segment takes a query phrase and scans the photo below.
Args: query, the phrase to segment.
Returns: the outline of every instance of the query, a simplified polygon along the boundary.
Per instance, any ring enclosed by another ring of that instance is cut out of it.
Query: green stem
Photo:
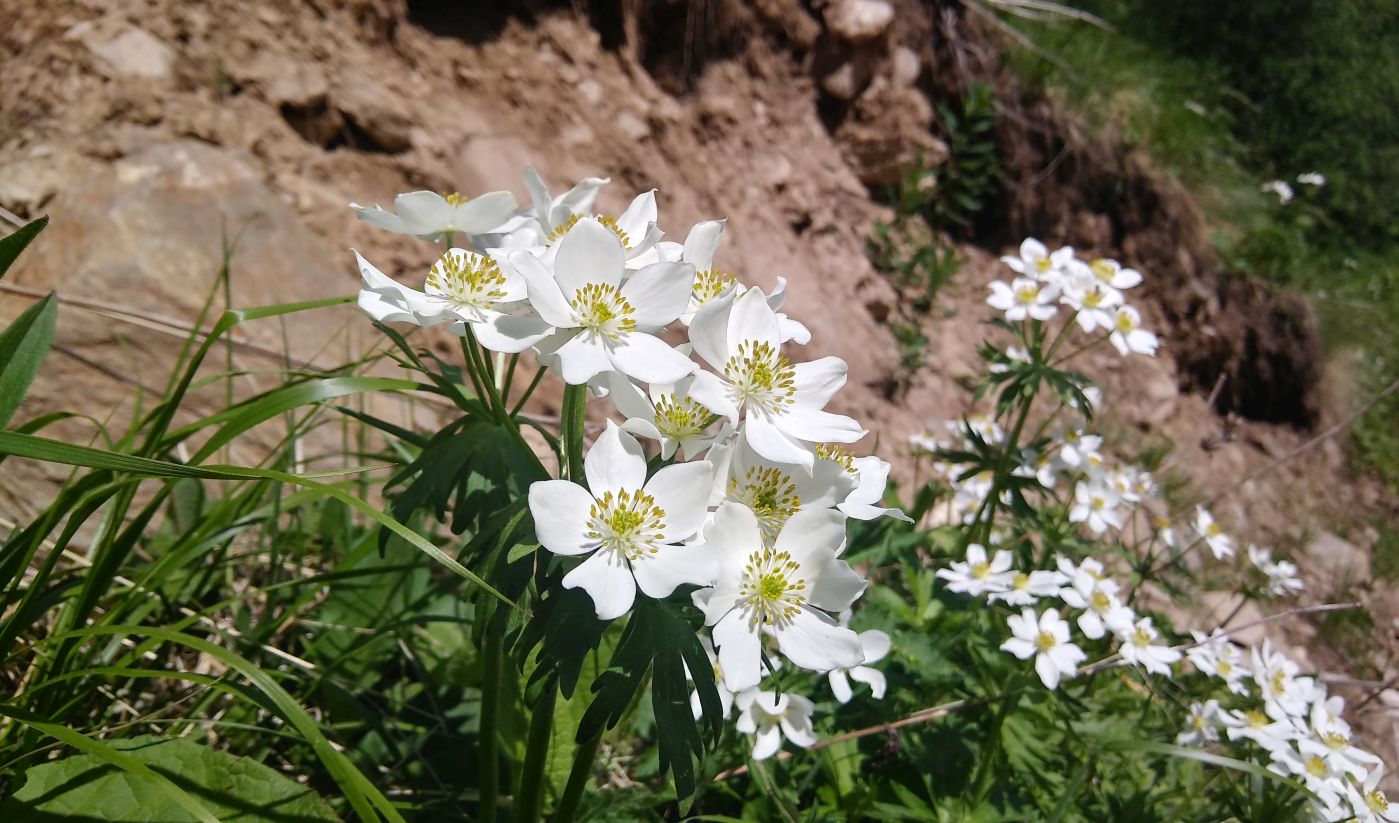
[[[499,789],[498,724],[501,672],[503,660],[501,634],[492,626],[487,629],[482,652],[483,661],[482,702],[479,729],[479,800],[477,818],[483,821],[495,821]]]
[[[543,775],[548,756],[550,739],[554,722],[554,712],[557,695],[557,686],[551,683],[532,710],[525,757],[523,764],[519,787],[515,797],[512,817],[515,823],[533,823],[539,818],[543,804]]]
[[[989,546],[990,535],[1004,480],[1010,470],[1011,457],[1016,449],[1035,396],[1031,394],[1022,401],[1019,415],[1004,445],[1004,449],[988,495],[981,508],[985,511],[985,521],[983,525],[980,521],[981,514],[979,511],[976,525],[982,525],[983,543]]]
[[[554,823],[571,823],[577,811],[583,791],[589,784],[602,734],[601,731],[591,739],[580,744],[577,748],[573,764],[564,790],[555,812]]]
[[[485,401],[489,398],[483,387],[472,352],[475,346],[474,340],[462,336],[461,341],[461,349],[464,361],[464,368],[470,380],[474,394],[478,399]]]
[[[503,383],[501,387],[501,396],[503,400],[508,401],[520,355],[514,353],[510,358],[508,366],[505,372]]]
[[[518,401],[511,411],[512,416],[519,414],[538,386],[547,370],[544,366],[539,366],[535,375]]]
[[[564,390],[562,417],[562,443],[565,463],[560,467],[566,478],[578,483],[583,477],[583,448],[587,390],[586,385],[569,385]]]
[[[479,376],[480,382],[485,388],[485,397],[498,421],[504,423],[508,421],[508,415],[495,383],[488,357],[484,357],[473,330],[470,324],[466,324],[464,342],[464,346],[473,364],[473,368]]]

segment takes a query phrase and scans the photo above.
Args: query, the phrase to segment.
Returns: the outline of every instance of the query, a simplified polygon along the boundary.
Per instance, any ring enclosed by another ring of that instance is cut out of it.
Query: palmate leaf
[[[314,791],[257,762],[183,738],[165,739],[153,735],[108,742],[108,746],[196,798],[213,818],[228,823],[312,823],[339,819]],[[140,773],[114,768],[111,762],[96,755],[81,754],[27,769],[24,785],[0,806],[0,814],[11,820],[100,819],[117,823],[165,823],[198,819],[168,795],[152,790],[151,780]]]

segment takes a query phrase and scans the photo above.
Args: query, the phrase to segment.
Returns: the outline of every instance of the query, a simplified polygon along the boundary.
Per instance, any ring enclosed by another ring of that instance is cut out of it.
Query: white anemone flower
[[[1009,590],[989,593],[988,600],[992,602],[1003,602],[1011,606],[1025,606],[1034,604],[1040,599],[1047,597],[1058,597],[1063,586],[1068,582],[1068,577],[1058,570],[1036,570],[1028,572],[1016,572],[1011,576]]]
[[[1303,745],[1304,741],[1298,741],[1297,745],[1282,746],[1270,751],[1274,769],[1300,778],[1305,787],[1319,798],[1323,805],[1329,809],[1337,807],[1346,785],[1346,772],[1335,768],[1327,758]]]
[[[1172,677],[1172,665],[1180,660],[1182,656],[1180,651],[1157,642],[1160,635],[1153,625],[1151,617],[1141,617],[1130,625],[1117,627],[1115,631],[1121,643],[1119,651],[1123,659],[1129,663],[1142,666],[1147,672],[1168,677]]]
[[[1233,710],[1221,712],[1220,719],[1225,728],[1226,737],[1231,741],[1244,740],[1251,740],[1270,753],[1289,747],[1291,741],[1296,735],[1295,726],[1285,718],[1281,719],[1271,716],[1263,710],[1253,708],[1245,710]]]
[[[1265,638],[1261,648],[1255,646],[1251,651],[1252,661],[1252,673],[1262,699],[1290,717],[1300,718],[1306,715],[1310,702],[1309,698],[1314,685],[1311,678],[1299,676],[1300,671],[1298,665],[1284,654],[1273,650],[1269,641]]]
[[[1091,456],[1099,454],[1102,443],[1101,436],[1086,433],[1082,430],[1070,428],[1066,430],[1062,436],[1058,454],[1059,459],[1066,465],[1073,468],[1078,468],[1088,461]]]
[[[1123,303],[1122,294],[1116,289],[1090,276],[1085,279],[1076,279],[1064,288],[1061,302],[1075,311],[1074,320],[1084,333],[1090,333],[1098,329],[1111,330],[1114,323],[1114,308]]]
[[[1143,278],[1139,272],[1134,269],[1124,267],[1116,260],[1105,258],[1094,258],[1088,265],[1096,281],[1118,292],[1132,288],[1140,284]]]
[[[1267,578],[1266,591],[1277,598],[1299,593],[1304,590],[1305,585],[1298,575],[1298,567],[1294,564],[1286,560],[1273,561],[1271,549],[1249,545],[1248,555],[1251,562]]]
[[[1122,529],[1123,519],[1117,509],[1120,500],[1116,492],[1106,483],[1090,481],[1078,484],[1075,488],[1075,502],[1069,513],[1069,521],[1086,523],[1094,534],[1101,534],[1109,528]]]
[[[815,707],[810,700],[800,695],[784,692],[780,696],[772,692],[752,689],[737,695],[735,701],[741,712],[734,727],[741,733],[754,735],[753,758],[758,761],[770,757],[780,749],[783,738],[802,748],[808,748],[818,742],[810,720]]]
[[[593,600],[599,619],[610,620],[629,612],[638,587],[650,598],[665,598],[680,584],[710,585],[718,572],[712,553],[698,545],[678,545],[697,534],[707,515],[707,498],[714,468],[706,460],[662,467],[647,481],[645,456],[636,440],[609,421],[605,430],[585,456],[584,467],[588,488],[567,480],[538,481],[529,486],[529,504],[541,545],[560,555],[590,555],[562,579],[565,588],[583,588]]]
[[[697,354],[720,373],[717,387],[697,382],[691,389],[696,399],[737,426],[743,416],[742,435],[757,453],[774,462],[800,465],[808,473],[814,469],[816,443],[851,443],[863,437],[866,432],[854,419],[822,410],[847,379],[847,364],[837,356],[793,365],[781,352],[782,336],[777,317],[761,291],[755,288],[734,299],[730,305],[711,304],[697,313],[690,326],[690,339]]]
[[[985,547],[979,544],[969,544],[964,562],[953,562],[949,569],[941,569],[934,573],[936,577],[946,580],[948,590],[973,596],[979,596],[986,593],[1008,591],[1013,583],[1012,554],[1007,550],[998,550],[992,559],[988,559]]]
[[[773,543],[764,542],[756,516],[746,507],[727,502],[722,504],[703,533],[707,549],[717,560],[720,572],[713,588],[696,592],[693,599],[706,615],[727,687],[736,692],[757,685],[762,676],[763,637],[772,636],[780,653],[798,667],[820,672],[861,665],[865,657],[857,634],[840,626],[828,615],[846,610],[864,590],[866,582],[837,556],[845,542],[845,517],[832,509],[799,511],[788,521]]]
[[[853,458],[843,454],[845,467],[856,476],[857,486],[836,506],[840,511],[853,519],[862,520],[872,520],[884,515],[904,522],[913,522],[909,516],[897,507],[885,507],[880,505],[885,495],[887,480],[891,467],[889,463],[875,456]],[[818,447],[818,457],[823,456]]]
[[[1085,561],[1084,565],[1069,573],[1072,579],[1071,586],[1061,590],[1058,595],[1069,607],[1083,611],[1075,622],[1087,638],[1096,639],[1103,637],[1109,628],[1131,624],[1136,618],[1131,609],[1123,605],[1117,596],[1118,584],[1111,579],[1094,574]],[[1061,573],[1065,566],[1061,563]]]
[[[1220,708],[1218,700],[1212,699],[1202,702],[1193,702],[1189,709],[1186,726],[1177,736],[1176,741],[1177,745],[1200,746],[1220,740],[1219,727]]]
[[[514,195],[506,191],[496,191],[471,198],[455,193],[444,195],[429,191],[417,191],[398,195],[394,202],[394,212],[387,211],[376,205],[369,208],[350,203],[360,220],[394,233],[413,235],[425,240],[436,241],[454,234],[463,234],[469,237],[492,233],[509,220],[517,205]]]
[[[709,457],[716,467],[715,482],[709,501],[715,508],[727,500],[747,507],[757,518],[764,540],[771,544],[792,516],[803,510],[832,509],[856,489],[857,478],[845,463],[819,456],[810,474],[797,465],[772,462],[761,456],[741,437],[735,436],[714,447]]]
[[[853,691],[850,680],[870,685],[872,699],[881,700],[886,692],[887,684],[884,674],[868,665],[883,659],[891,649],[891,639],[887,633],[879,630],[872,629],[858,633],[864,659],[861,665],[844,669],[833,669],[828,674],[828,682],[835,698],[842,704],[848,703],[853,697]],[[839,624],[847,627],[850,616],[848,611],[841,614]]]
[[[674,383],[697,369],[695,363],[657,337],[654,333],[676,319],[686,306],[694,270],[682,263],[654,263],[626,276],[624,250],[616,235],[596,219],[586,218],[576,223],[558,243],[552,267],[526,250],[511,251],[507,259],[526,280],[529,302],[544,320],[558,330],[561,343],[552,353],[564,382],[578,386],[609,370],[615,370],[645,383]]]
[[[1062,247],[1051,254],[1044,244],[1034,238],[1026,238],[1019,247],[1018,256],[1004,256],[1000,258],[1010,269],[1021,275],[1041,280],[1054,280],[1074,258],[1074,250],[1070,247]]]
[[[1197,506],[1195,522],[1195,529],[1204,540],[1217,560],[1233,556],[1235,552],[1232,538],[1226,534],[1214,519],[1209,511],[1202,506]]]
[[[1379,786],[1384,774],[1384,767],[1376,767],[1371,770],[1359,787],[1349,783],[1346,786],[1347,799],[1351,807],[1352,813],[1358,823],[1380,823],[1380,821],[1399,821],[1399,804],[1391,805],[1385,793]]]
[[[1128,305],[1123,305],[1116,308],[1113,318],[1112,330],[1109,340],[1122,357],[1134,353],[1155,356],[1159,343],[1157,336],[1152,332],[1142,329],[1140,316],[1136,309]]]
[[[1236,695],[1246,696],[1249,692],[1245,679],[1249,673],[1241,651],[1238,646],[1229,641],[1228,637],[1217,630],[1209,636],[1197,631],[1191,631],[1197,645],[1186,650],[1186,656],[1196,669],[1204,674],[1224,680],[1227,688]]]
[[[1002,281],[994,281],[988,285],[992,292],[986,302],[992,307],[1004,312],[1006,321],[1016,322],[1031,318],[1037,320],[1046,320],[1052,318],[1058,311],[1054,303],[1058,293],[1058,288],[1027,277],[1018,277],[1008,284]]]
[[[1056,609],[1047,609],[1038,617],[1032,609],[1025,608],[1020,615],[1012,615],[1007,619],[1013,635],[999,647],[1022,660],[1034,657],[1036,671],[1045,686],[1052,690],[1057,688],[1061,678],[1072,675],[1086,658],[1086,654],[1069,640],[1069,625],[1060,618]]]
[[[710,447],[719,436],[711,431],[714,413],[691,395],[690,388],[697,379],[714,379],[706,373],[691,374],[674,383],[654,383],[644,392],[631,380],[619,372],[612,371],[604,376],[609,398],[626,419],[621,428],[635,435],[658,441],[661,446],[661,459],[670,460],[677,452],[685,459],[692,459]]]
[[[1318,702],[1313,705],[1309,724],[1311,735],[1298,741],[1299,748],[1304,754],[1320,756],[1326,759],[1332,770],[1348,773],[1357,780],[1363,780],[1370,771],[1383,765],[1380,758],[1354,745],[1351,727],[1340,717],[1328,710],[1324,703]]]
[[[550,331],[549,326],[537,317],[511,314],[526,297],[525,283],[514,272],[501,268],[490,258],[459,248],[453,248],[444,253],[429,270],[423,292],[398,284],[355,252],[362,279],[362,286],[358,299],[359,306],[375,320],[386,323],[405,322],[427,327],[446,324],[452,333],[465,337],[468,324],[482,346],[497,352],[518,353],[540,342]]]

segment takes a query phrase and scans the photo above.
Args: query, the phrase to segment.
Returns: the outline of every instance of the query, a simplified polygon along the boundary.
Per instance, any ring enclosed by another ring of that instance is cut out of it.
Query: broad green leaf
[[[1,281],[17,257],[40,232],[47,226],[49,218],[44,216],[27,224],[8,236],[0,239],[0,279]]]
[[[51,346],[56,324],[57,306],[52,293],[25,310],[7,329],[0,333],[0,430],[6,427],[37,373],[41,362]]]
[[[309,823],[339,819],[314,791],[257,762],[183,738],[165,739],[154,736],[140,736],[111,742],[111,748],[140,763],[199,800],[222,823]],[[85,753],[30,768],[24,775],[24,785],[0,807],[0,812],[17,821],[52,815],[89,819],[94,817],[115,823],[166,823],[197,819],[170,798],[151,792],[149,782],[133,773],[112,768],[110,762]]]

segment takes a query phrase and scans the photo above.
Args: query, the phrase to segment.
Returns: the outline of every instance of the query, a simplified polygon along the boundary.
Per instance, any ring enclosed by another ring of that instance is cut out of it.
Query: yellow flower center
[[[1026,285],[1015,290],[1015,297],[1017,302],[1023,305],[1029,305],[1034,303],[1038,295],[1038,288],[1030,285]]]
[[[801,568],[786,552],[777,552],[769,547],[751,553],[740,581],[739,594],[744,608],[748,609],[751,626],[765,625],[784,626],[794,618],[806,601],[807,582],[799,576]]]
[[[751,509],[757,517],[764,540],[769,543],[774,540],[785,524],[801,507],[800,497],[789,475],[773,467],[756,467],[748,469],[741,484],[736,478],[731,478],[728,485],[728,495]]]
[[[631,240],[626,232],[622,230],[615,218],[603,215],[599,215],[594,218],[603,226],[611,231],[618,239],[624,248],[630,250],[632,247]],[[545,240],[546,244],[551,245],[564,237],[585,215],[575,214],[552,231]]]
[[[1248,726],[1253,729],[1263,729],[1268,723],[1268,718],[1264,713],[1256,709],[1251,709],[1245,712],[1245,720]]]
[[[1221,659],[1216,661],[1215,667],[1217,672],[1220,677],[1227,677],[1233,672],[1233,664],[1226,660]]]
[[[1198,731],[1203,731],[1206,726],[1206,719],[1204,715],[1200,713],[1191,714],[1190,722],[1193,728]]]
[[[735,355],[729,358],[724,367],[725,377],[734,387],[742,400],[750,403],[766,413],[776,413],[791,405],[795,391],[795,369],[784,355],[776,348],[767,343],[747,340],[741,342]]]
[[[990,563],[984,562],[973,563],[970,567],[970,573],[973,578],[978,579],[984,579],[990,574]]]
[[[1285,691],[1285,673],[1279,670],[1272,675],[1269,682],[1272,690],[1275,694],[1280,694]]]
[[[1305,762],[1305,768],[1309,775],[1318,778],[1323,778],[1327,775],[1328,771],[1325,761],[1321,758],[1317,756],[1311,756]]]
[[[1131,332],[1137,328],[1137,323],[1131,315],[1125,312],[1117,314],[1115,326],[1119,332]]]
[[[1212,522],[1207,526],[1206,533],[1211,537],[1220,537],[1223,533],[1221,528],[1217,523]]]
[[[1101,591],[1094,591],[1090,599],[1092,609],[1097,612],[1107,612],[1111,606],[1111,602],[1109,596],[1105,593]]]
[[[1013,589],[1024,591],[1030,583],[1030,579],[1029,575],[1023,572],[1018,572],[1013,579]]]
[[[1385,794],[1381,791],[1377,789],[1365,794],[1365,801],[1371,810],[1378,813],[1383,813],[1388,811],[1389,803]]]
[[[853,465],[854,455],[851,451],[838,444],[822,443],[816,446],[815,453],[817,458],[839,464],[847,473],[856,473]]]
[[[711,414],[710,410],[702,404],[689,397],[677,397],[673,395],[665,395],[655,402],[654,422],[661,434],[668,438],[679,441],[694,437],[703,430]]]
[[[1095,258],[1090,263],[1090,267],[1097,278],[1105,282],[1110,282],[1116,274],[1116,269],[1108,260],[1101,258]]]
[[[1037,636],[1035,641],[1035,645],[1039,652],[1048,652],[1057,645],[1057,641],[1051,633],[1044,631],[1040,631]]]
[[[458,306],[477,310],[488,309],[505,297],[506,293],[503,289],[506,281],[497,264],[486,257],[474,256],[458,249],[446,251],[432,266],[426,278],[425,291],[429,294],[447,299]]]
[[[442,195],[448,205],[454,207],[460,206],[466,204],[470,198],[458,192],[450,192]]]
[[[1338,751],[1346,749],[1349,745],[1349,741],[1347,737],[1336,731],[1332,731],[1322,735],[1322,741],[1330,748]]]
[[[642,491],[621,490],[616,493],[609,491],[595,501],[591,508],[587,534],[590,539],[601,541],[602,548],[622,552],[628,560],[636,560],[649,555],[655,555],[664,541],[663,523],[666,513],[656,503],[652,496]]]
[[[1151,635],[1142,627],[1137,627],[1133,633],[1133,645],[1142,646],[1150,645],[1153,639]]]
[[[706,270],[697,272],[692,289],[693,300],[696,306],[702,306],[723,294],[735,285],[736,279],[733,274],[721,271],[715,267]]]
[[[1050,271],[1053,265],[1052,260],[1048,257],[1040,257],[1034,260],[1034,266],[1038,272],[1043,273]]]
[[[607,284],[590,283],[577,291],[570,304],[582,328],[613,341],[619,340],[622,334],[634,332],[636,325],[633,306],[619,292],[616,287]]]
[[[1084,306],[1088,308],[1095,308],[1099,307],[1103,299],[1103,295],[1096,288],[1085,293],[1083,300]]]

